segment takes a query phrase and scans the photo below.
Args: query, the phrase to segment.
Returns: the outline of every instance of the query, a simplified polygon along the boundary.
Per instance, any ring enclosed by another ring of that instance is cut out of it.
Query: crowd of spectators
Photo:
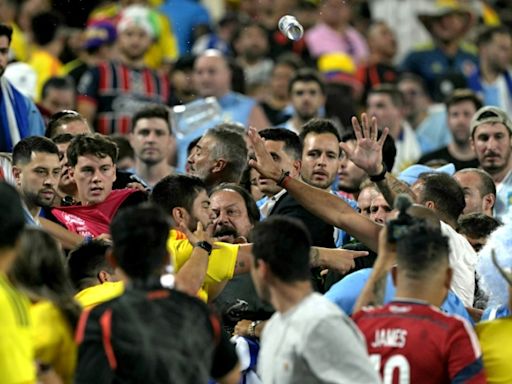
[[[91,0],[0,0],[0,383],[379,383],[510,383],[512,349],[512,59],[512,4],[499,0]],[[294,16],[303,34],[296,38],[282,30],[281,17]]]

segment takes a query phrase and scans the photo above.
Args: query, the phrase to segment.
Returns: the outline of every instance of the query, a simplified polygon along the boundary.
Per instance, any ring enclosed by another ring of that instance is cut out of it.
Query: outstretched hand
[[[253,146],[254,152],[256,159],[249,160],[249,166],[253,168],[264,178],[270,179],[277,181],[282,177],[282,171],[279,167],[274,161],[272,157],[265,147],[263,139],[260,136],[256,129],[251,127],[248,131],[248,136]]]
[[[364,112],[361,116],[361,124],[355,116],[352,117],[352,124],[356,140],[355,146],[351,146],[349,143],[341,142],[340,147],[352,162],[371,176],[376,175],[382,172],[382,147],[390,129],[385,127],[379,140],[378,138],[378,130],[377,119],[373,116],[369,122],[368,115]]]
[[[344,274],[348,272],[355,267],[355,263],[354,259],[359,257],[363,257],[368,255],[368,251],[356,251],[343,249],[339,249],[337,257],[333,258],[330,268],[335,270],[339,273]]]

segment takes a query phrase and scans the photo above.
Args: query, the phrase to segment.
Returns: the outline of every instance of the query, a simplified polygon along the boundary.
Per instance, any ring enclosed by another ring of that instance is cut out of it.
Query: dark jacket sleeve
[[[98,307],[90,312],[83,312],[77,330],[77,340],[79,343],[77,367],[76,366],[74,384],[87,384],[91,383],[100,384],[108,384],[112,383],[114,375],[108,361],[103,342],[103,335],[99,320],[102,312]],[[85,322],[85,326],[80,325]]]

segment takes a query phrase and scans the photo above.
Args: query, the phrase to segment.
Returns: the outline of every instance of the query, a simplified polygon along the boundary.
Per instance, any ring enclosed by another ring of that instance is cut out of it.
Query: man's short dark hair
[[[167,241],[170,228],[170,218],[156,205],[145,203],[138,206],[125,208],[115,216],[110,226],[113,243],[113,254],[119,266],[127,276],[133,280],[147,281],[154,277],[158,277],[164,265],[169,258],[167,250]]]
[[[231,40],[231,41],[235,43],[238,39],[239,40],[243,33],[248,29],[254,27],[258,28],[262,33],[265,37],[267,40],[268,38],[268,33],[267,29],[263,23],[253,20],[247,20],[239,25],[236,29]]]
[[[81,115],[77,112],[72,110],[65,110],[54,113],[49,119],[45,133],[45,137],[52,138],[57,135],[57,130],[63,125],[68,124],[74,121],[80,121],[87,125],[87,119]]]
[[[422,279],[431,277],[431,271],[444,263],[448,264],[449,247],[448,238],[443,235],[440,229],[434,227],[423,220],[415,220],[414,224],[411,225],[404,234],[397,242],[397,264],[399,268],[405,272],[408,278],[415,279]]]
[[[132,118],[132,127],[131,131],[133,132],[137,123],[141,119],[160,118],[166,122],[170,133],[172,133],[169,110],[165,105],[157,104],[151,104],[137,111]]]
[[[303,125],[302,130],[299,136],[301,142],[302,148],[304,145],[304,141],[308,134],[312,133],[315,134],[331,134],[336,137],[337,141],[340,142],[341,138],[340,134],[338,130],[331,120],[322,118],[314,118],[309,121]]]
[[[17,192],[14,187],[5,182],[0,182],[0,249],[14,247],[17,241],[21,235],[25,226],[23,211],[21,200]]]
[[[251,231],[250,237],[253,242],[252,252],[254,256],[254,264],[260,259],[267,263],[272,273],[278,278],[284,282],[290,283],[300,281],[310,280],[310,261],[311,239],[309,232],[302,222],[296,219],[278,215],[271,217],[264,221],[257,224]]]
[[[445,105],[447,110],[454,105],[467,101],[472,102],[475,108],[475,111],[479,110],[483,105],[481,98],[473,91],[469,89],[456,89],[447,97],[445,101]]]
[[[8,38],[9,44],[11,43],[13,30],[12,31],[12,27],[6,24],[2,23],[0,23],[0,36],[4,36]]]
[[[395,142],[392,136],[388,134],[385,140],[383,145],[382,152],[383,161],[388,171],[392,170],[395,162],[396,154],[396,149]],[[356,142],[357,140],[353,131],[350,131],[342,136],[341,139],[342,142],[352,141]],[[377,138],[380,139],[382,132],[380,129],[378,132]]]
[[[287,129],[283,128],[269,128],[263,130],[259,132],[260,137],[261,137],[265,140],[283,142],[284,144],[284,149],[287,154],[295,160],[300,160],[302,156],[302,147],[301,142],[297,134]]]
[[[318,84],[323,95],[325,95],[326,91],[326,87],[324,82],[318,72],[312,69],[307,68],[303,68],[298,70],[294,75],[290,81],[288,85],[288,94],[292,95],[291,94],[294,84],[298,82],[314,82]]]
[[[37,45],[42,46],[46,45],[54,40],[57,36],[58,31],[63,26],[62,17],[58,13],[51,11],[38,13],[32,18],[31,23],[32,34],[34,41]]]
[[[79,291],[98,284],[98,274],[103,270],[112,274],[114,271],[107,261],[106,257],[106,253],[110,246],[109,242],[99,239],[94,239],[88,242],[85,242],[69,253],[67,262],[70,278],[76,290]]]
[[[234,182],[239,182],[243,172],[247,165],[247,158],[248,154],[247,147],[245,140],[238,130],[238,126],[229,123],[225,123],[208,130],[204,135],[214,138],[215,144],[210,153],[210,159],[218,159],[222,158],[226,160],[227,164],[224,176],[227,181]]]
[[[50,89],[67,90],[75,92],[76,88],[74,81],[71,77],[63,76],[62,77],[58,76],[53,76],[48,79],[44,84],[42,89],[41,98],[44,99],[48,94]]]
[[[175,207],[181,207],[191,214],[193,204],[199,193],[207,190],[206,184],[198,177],[187,175],[169,175],[160,180],[154,187],[150,196],[150,201],[162,208],[169,216]]]
[[[428,90],[428,88],[424,79],[420,76],[414,73],[408,72],[404,72],[406,73],[401,74],[397,80],[397,84],[399,84],[403,81],[410,81],[416,84],[420,87],[423,94],[428,96],[429,95]]]
[[[69,146],[67,152],[67,156],[70,166],[75,167],[78,161],[78,157],[88,155],[92,155],[102,159],[107,157],[111,158],[114,165],[117,161],[118,155],[118,149],[116,144],[106,136],[96,133],[94,134],[81,134],[74,137]]]
[[[384,83],[385,84],[380,84],[371,88],[368,93],[368,98],[373,94],[381,94],[388,95],[390,98],[392,103],[395,107],[402,108],[404,105],[404,97],[396,85],[392,84],[388,84]]]
[[[295,71],[296,71],[305,66],[303,61],[297,54],[289,52],[285,53],[284,53],[277,57],[276,61],[274,65],[274,68],[281,65],[287,66],[291,68]]]
[[[434,202],[437,210],[443,213],[453,220],[457,221],[459,217],[462,213],[465,207],[465,200],[463,190],[453,177],[444,173],[436,173],[434,172],[421,174],[418,179],[422,181],[423,185],[420,195],[421,205],[428,201]]]
[[[14,146],[12,154],[13,154],[13,165],[24,164],[29,163],[31,160],[32,153],[37,152],[43,153],[54,154],[58,156],[58,149],[55,143],[49,139],[45,137],[39,136],[30,136],[21,140]]]
[[[488,236],[502,224],[498,220],[494,218],[479,212],[474,212],[461,216],[458,221],[458,229],[461,234],[477,239],[480,238],[484,238]]]
[[[511,36],[511,32],[509,28],[505,26],[501,25],[500,26],[496,26],[484,27],[478,35],[476,40],[476,44],[479,48],[491,42],[495,35],[498,34],[503,35],[507,35]]]
[[[127,157],[133,159],[135,159],[135,154],[133,149],[127,136],[118,134],[114,134],[108,137],[117,145],[118,151],[118,159],[119,161]]]
[[[239,185],[234,183],[221,183],[213,188],[210,193],[210,197],[216,192],[228,190],[229,191],[233,191],[237,193],[241,196],[244,201],[245,206],[247,211],[250,222],[253,225],[260,221],[260,212],[258,208],[254,199],[248,191]]]

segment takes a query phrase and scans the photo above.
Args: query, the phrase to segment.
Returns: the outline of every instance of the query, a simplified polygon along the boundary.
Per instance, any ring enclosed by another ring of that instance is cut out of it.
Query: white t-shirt
[[[264,328],[261,340],[262,345],[258,362],[258,372],[264,384],[311,383],[379,383],[378,375],[369,360],[364,339],[355,325],[338,307],[318,293],[312,293],[292,309],[284,313],[276,312]]]
[[[395,162],[392,171],[393,174],[398,174],[408,167],[416,163],[421,155],[421,149],[415,132],[408,122],[404,121],[402,124],[402,131],[401,138],[395,141],[396,153]]]
[[[453,276],[451,286],[452,291],[461,299],[465,306],[473,306],[475,287],[475,273],[477,261],[477,255],[470,244],[465,237],[458,233],[449,225],[441,221],[441,231],[449,240],[450,251],[449,256],[450,265],[453,270]]]
[[[502,221],[512,212],[511,208],[512,206],[512,171],[509,171],[508,173],[502,181],[502,182],[496,185],[496,202],[494,208],[494,213],[496,218]]]

